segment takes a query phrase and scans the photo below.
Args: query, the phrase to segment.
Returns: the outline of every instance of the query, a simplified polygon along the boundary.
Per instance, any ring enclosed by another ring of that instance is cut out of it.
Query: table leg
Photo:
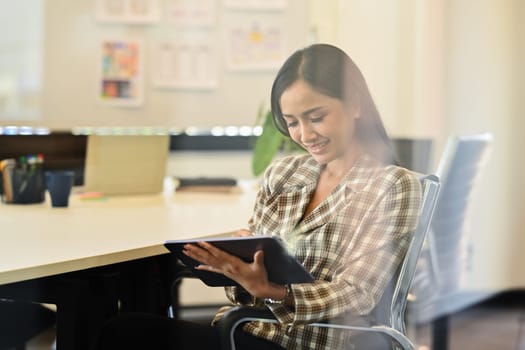
[[[79,349],[77,350],[89,349],[100,327],[106,319],[117,313],[116,278],[112,276],[102,275],[95,275],[88,279],[76,278],[68,278],[61,281],[57,296],[57,350]]]
[[[431,350],[448,350],[449,344],[449,315],[445,315],[439,317],[434,320],[431,325],[432,341],[432,345]]]

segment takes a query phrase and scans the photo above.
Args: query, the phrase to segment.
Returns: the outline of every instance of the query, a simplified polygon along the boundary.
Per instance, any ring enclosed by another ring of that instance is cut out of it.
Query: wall
[[[413,0],[382,1],[376,0],[369,1],[361,0],[339,0],[337,4],[339,8],[339,28],[334,41],[345,49],[361,68],[380,111],[386,127],[392,135],[411,137],[434,137],[439,136],[441,118],[440,107],[442,103],[441,80],[442,63],[439,56],[431,54],[430,46],[437,51],[442,44],[440,28],[441,9],[438,3]]]
[[[524,259],[513,253],[522,231],[513,224],[523,215],[514,204],[515,185],[522,182],[519,175],[512,170],[520,152],[514,145],[514,138],[520,137],[515,128],[518,112],[515,91],[517,82],[518,62],[516,58],[516,49],[520,40],[515,30],[515,13],[519,1],[509,0],[500,1],[486,0],[476,2],[476,7],[467,1],[451,1],[446,1],[445,48],[445,93],[444,128],[447,134],[458,134],[488,131],[493,133],[495,138],[491,157],[471,208],[470,232],[472,239],[473,253],[472,270],[466,281],[467,285],[477,289],[508,288],[525,285],[525,275],[514,273],[513,266],[523,265]]]
[[[192,126],[210,127],[216,125],[253,125],[259,105],[263,102],[268,102],[269,91],[275,71],[234,72],[227,69],[224,64],[225,38],[227,25],[251,16],[254,12],[247,12],[224,9],[221,1],[217,1],[217,18],[213,36],[217,43],[219,85],[217,89],[208,91],[161,89],[154,88],[149,78],[153,43],[158,40],[176,38],[180,29],[165,21],[150,25],[129,25],[98,23],[94,17],[94,1],[43,0],[43,59],[42,101],[39,118],[5,118],[0,114],[0,124],[39,125],[62,129],[74,126],[129,126],[142,125],[187,127]],[[145,104],[138,108],[111,107],[100,105],[96,99],[98,57],[100,41],[106,38],[119,38],[123,37],[142,38],[145,52]],[[288,53],[307,44],[308,8],[303,0],[290,0],[287,9],[281,13],[268,11],[254,13],[261,21],[277,21],[286,27]],[[0,12],[10,13],[9,1],[2,1]],[[10,34],[6,31],[1,36]]]
[[[442,57],[433,53],[441,51],[443,44],[442,18],[443,8],[441,2],[433,1],[401,0],[392,1],[370,0],[311,0],[311,29],[316,35],[317,40],[336,44],[344,49],[362,70],[389,134],[399,137],[430,137],[437,140],[441,139],[441,130],[443,98],[443,66]],[[442,146],[438,140],[438,147]]]
[[[518,134],[513,139],[513,149],[519,152],[525,148],[525,139],[522,134],[522,130],[525,130],[525,120],[523,117],[525,109],[525,100],[523,97],[523,91],[525,91],[525,68],[523,64],[525,61],[525,40],[518,41],[519,49],[517,59],[519,70],[516,76],[518,83],[515,90],[515,98],[518,103],[516,115],[516,124],[515,133]],[[519,275],[523,276],[523,260],[523,252],[520,248],[525,246],[525,236],[523,233],[525,230],[525,215],[519,215],[518,220],[514,221],[514,225],[513,230],[522,233],[517,241],[512,256],[511,267],[511,273],[515,275]],[[525,201],[522,199],[525,198],[525,178],[521,176],[523,169],[522,157],[516,157],[513,163],[512,171],[516,180],[513,182],[516,193],[512,202],[517,213],[525,213]],[[523,24],[523,18],[525,18],[525,2],[519,0],[520,8],[515,13],[515,28],[518,38],[525,38],[525,27]]]
[[[0,125],[3,120],[17,120],[21,119],[30,120],[38,119],[41,113],[41,102],[43,35],[43,7],[42,0],[28,0],[20,1],[0,0]]]
[[[513,86],[511,91],[513,100],[512,107],[512,118],[509,123],[512,133],[509,143],[510,157],[509,161],[510,165],[509,170],[509,190],[510,196],[509,205],[512,209],[510,229],[514,234],[509,244],[509,260],[513,261],[508,267],[507,275],[513,276],[513,282],[516,287],[522,287],[525,283],[525,274],[522,267],[525,263],[523,251],[522,247],[525,247],[525,218],[523,214],[525,210],[525,179],[522,175],[525,170],[522,153],[525,148],[525,139],[523,136],[523,130],[525,130],[525,121],[523,117],[525,113],[525,102],[523,90],[525,92],[525,68],[523,64],[525,61],[525,26],[523,20],[525,13],[525,2],[519,0],[515,0],[512,4],[513,6],[511,15],[513,19],[509,29],[514,33],[514,39],[513,61],[514,69],[512,73]]]

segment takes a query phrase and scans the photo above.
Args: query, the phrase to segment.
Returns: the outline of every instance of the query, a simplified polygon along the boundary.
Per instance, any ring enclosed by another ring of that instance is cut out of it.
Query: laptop
[[[95,191],[110,195],[149,194],[162,192],[169,151],[169,135],[88,135],[85,169],[85,191]]]

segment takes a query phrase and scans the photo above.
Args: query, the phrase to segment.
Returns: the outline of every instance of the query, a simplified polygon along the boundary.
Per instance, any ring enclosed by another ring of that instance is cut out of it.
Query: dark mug
[[[74,171],[47,171],[45,174],[47,188],[49,192],[51,197],[52,207],[67,207],[71,190],[74,180]]]

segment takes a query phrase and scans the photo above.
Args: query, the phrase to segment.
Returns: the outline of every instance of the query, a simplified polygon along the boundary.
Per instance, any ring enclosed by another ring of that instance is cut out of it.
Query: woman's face
[[[359,114],[358,108],[348,108],[341,100],[324,95],[311,88],[309,84],[302,80],[298,80],[283,92],[280,101],[281,110],[291,138],[311,154],[316,161],[321,164],[327,164],[332,161],[343,157],[352,145],[355,120]]]

